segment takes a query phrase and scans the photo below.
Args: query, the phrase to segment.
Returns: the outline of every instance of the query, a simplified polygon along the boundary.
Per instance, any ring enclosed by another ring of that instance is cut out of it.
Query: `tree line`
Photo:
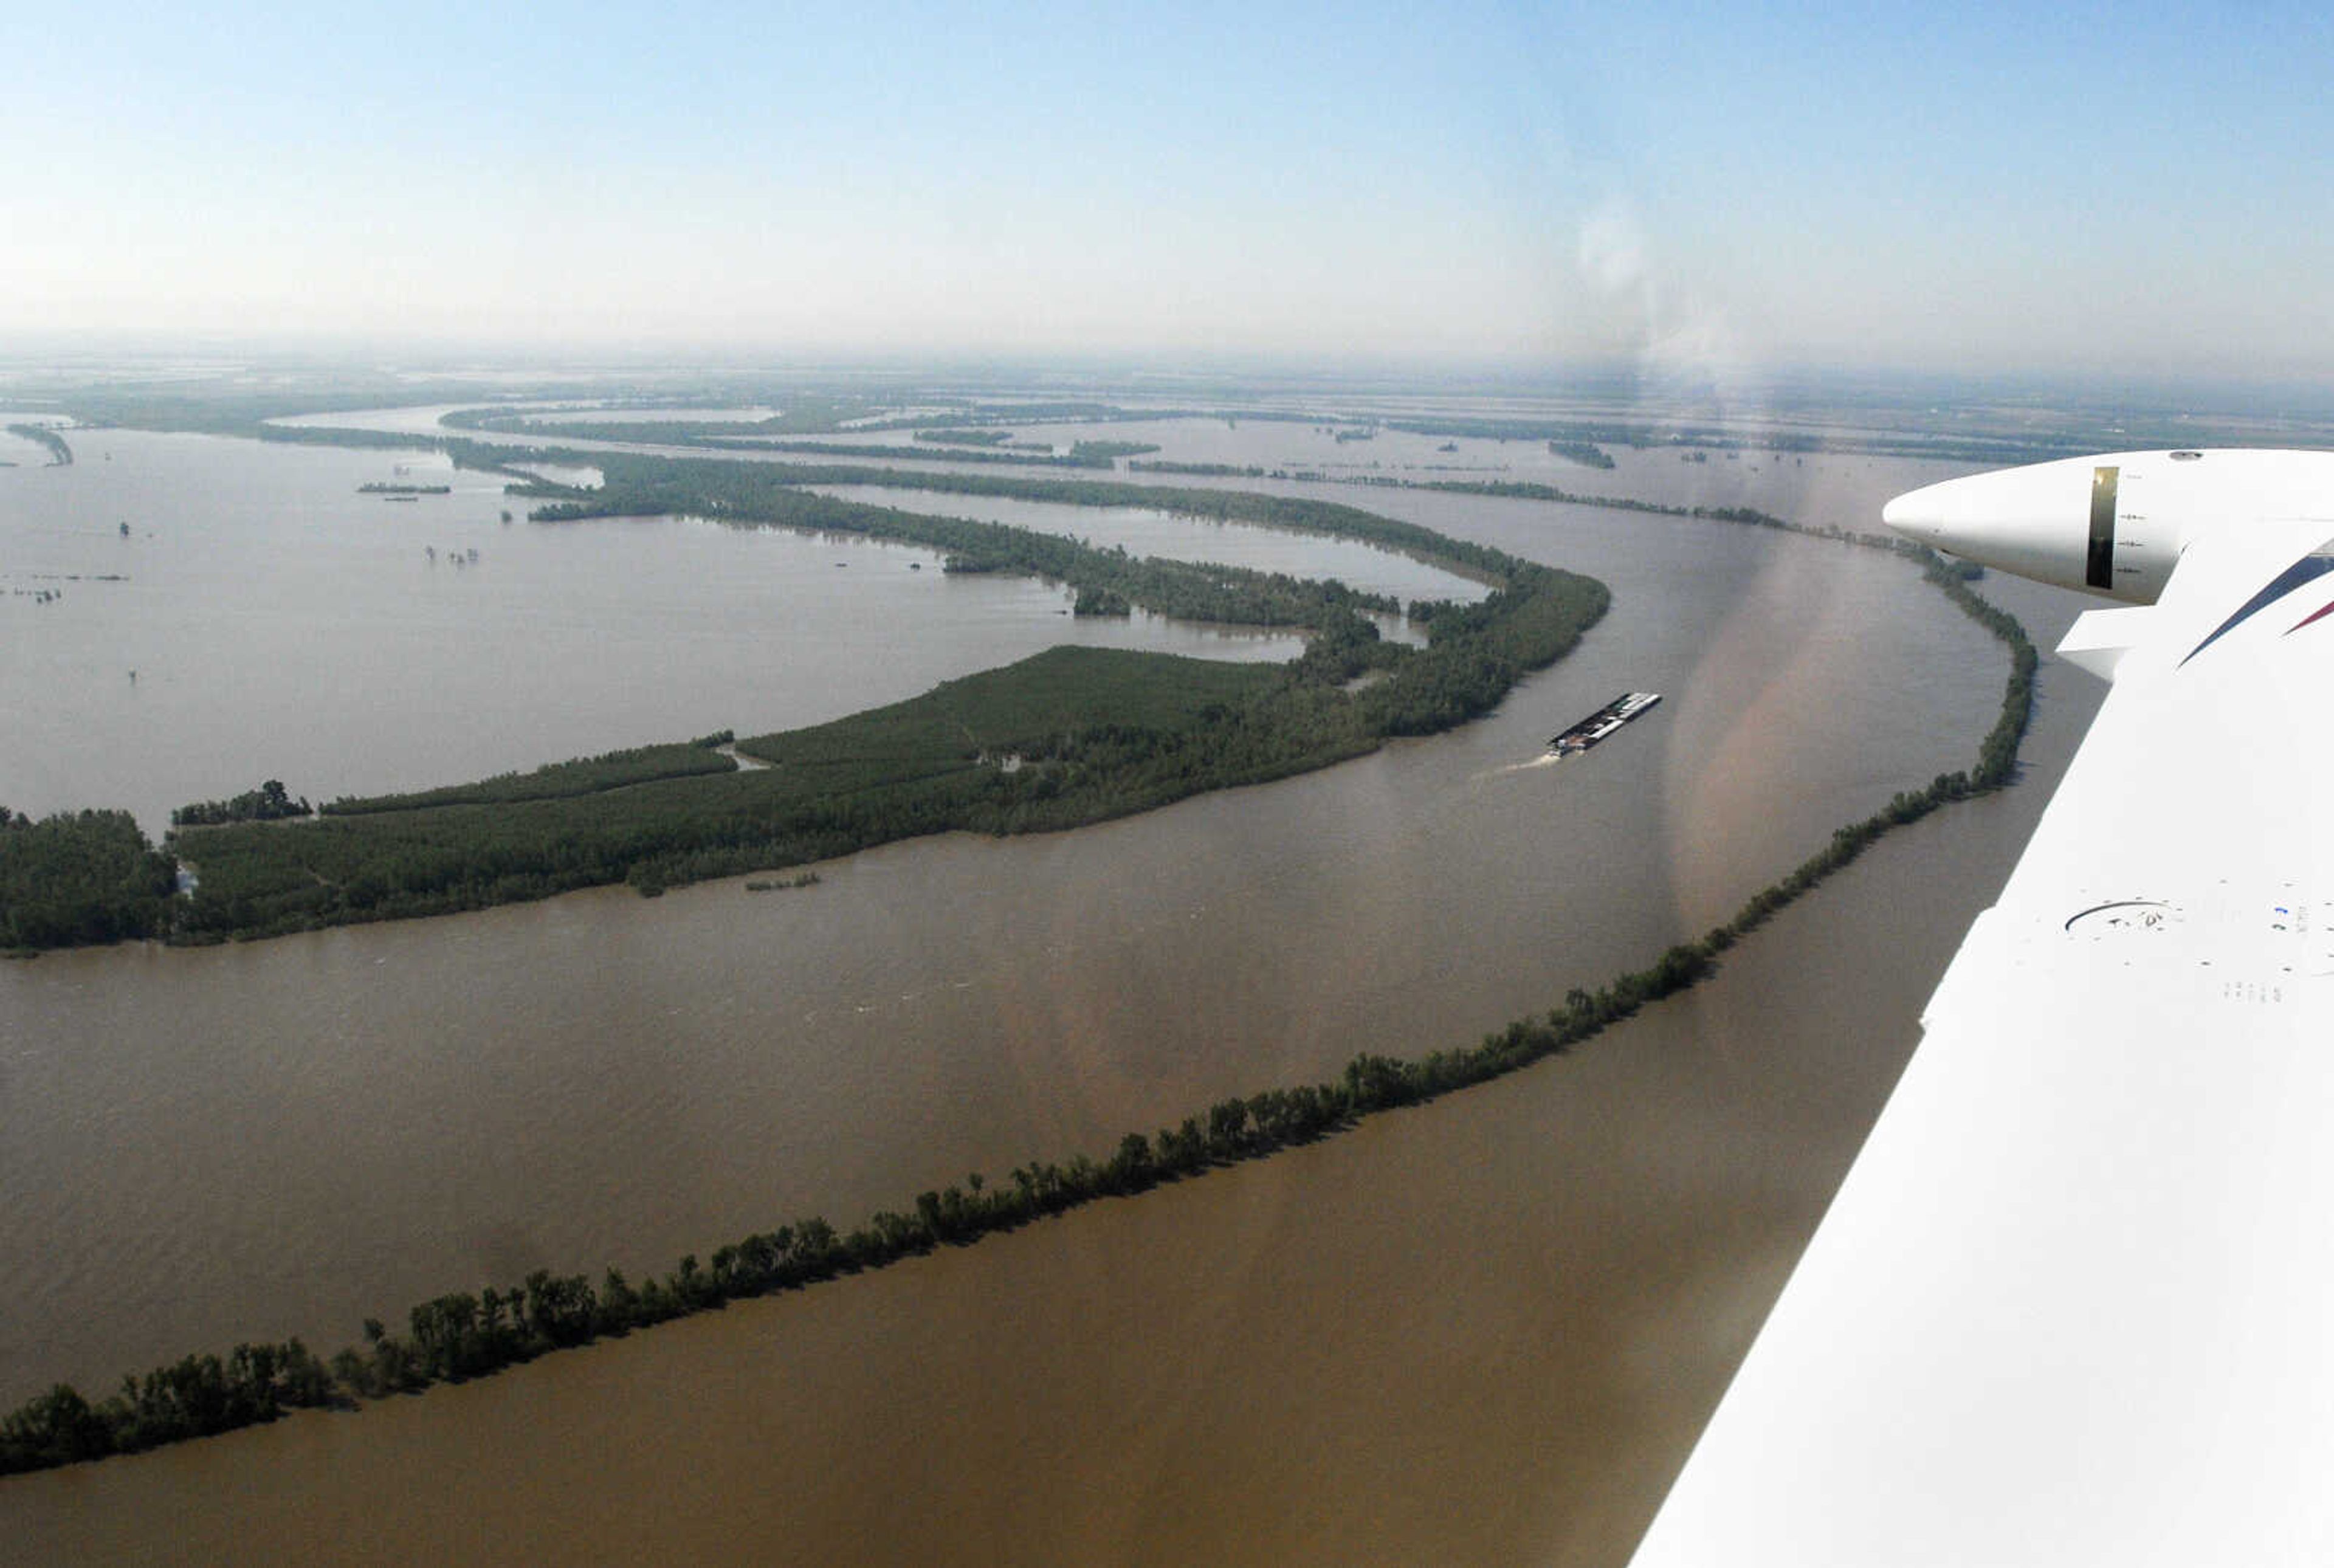
[[[2009,778],[1987,761],[1997,736],[2009,735],[2012,755],[2030,716],[2032,647],[2016,620],[1972,593],[1957,570],[1940,563],[1928,580],[2011,648],[2013,664],[1999,716],[1972,770],[1941,775],[1923,791],[1898,794],[1885,810],[1836,831],[1822,850],[1750,898],[1730,920],[1593,990],[1575,988],[1547,1012],[1517,1019],[1473,1043],[1409,1059],[1360,1053],[1333,1079],[1225,1099],[1153,1132],[1128,1131],[1107,1154],[1020,1164],[996,1184],[977,1174],[876,1213],[845,1233],[817,1215],[748,1236],[636,1284],[611,1267],[595,1288],[587,1276],[538,1271],[516,1286],[446,1294],[410,1308],[403,1334],[367,1319],[362,1347],[348,1346],[323,1363],[294,1340],[282,1346],[238,1346],[226,1361],[198,1355],[124,1382],[121,1392],[95,1403],[63,1383],[0,1419],[0,1474],[65,1464],[275,1419],[286,1409],[341,1405],[487,1374],[545,1353],[749,1298],[801,1288],[1028,1224],[1102,1199],[1128,1196],[1332,1135],[1365,1119],[1505,1075],[1565,1052],[1715,972],[1723,954],[1895,829]],[[1181,700],[1160,688],[1146,694],[1150,703]]]
[[[575,490],[529,513],[536,523],[561,523],[627,515],[695,515],[728,523],[883,539],[923,545],[941,552],[951,572],[1005,572],[1038,577],[1082,592],[1107,592],[1179,620],[1261,626],[1309,626],[1337,607],[1399,613],[1401,604],[1390,596],[1356,591],[1336,580],[1306,580],[1286,573],[1133,554],[1122,548],[1097,548],[1067,536],[1021,526],[916,513],[813,494],[801,485],[875,483],[911,488],[1058,500],[1086,505],[1153,505],[1143,486],[1087,482],[1037,482],[957,475],[906,475],[891,469],[805,469],[796,466],[609,456],[597,459],[604,479],[597,490]],[[1316,521],[1300,532],[1346,532]],[[1355,522],[1371,515],[1340,507]],[[1419,529],[1429,542],[1442,537]]]
[[[1128,557],[1029,530],[936,518],[806,495],[747,466],[687,460],[612,458],[613,495],[576,495],[567,506],[698,510],[743,522],[835,526],[957,546],[1002,568],[1088,575],[1078,592],[1089,613],[1110,613],[1136,594],[1198,618],[1301,616],[1316,631],[1304,656],[1280,672],[1252,666],[1242,675],[1159,655],[1113,655],[1209,697],[1205,717],[1133,717],[1126,665],[1066,649],[995,673],[996,691],[1050,692],[1060,707],[1051,715],[991,703],[988,728],[926,727],[917,746],[866,747],[844,773],[799,764],[806,731],[746,743],[747,755],[795,757],[795,766],[741,774],[703,741],[634,749],[461,786],[330,803],[326,821],[263,830],[228,823],[157,854],[129,821],[49,829],[120,851],[20,880],[0,905],[8,945],[22,948],[159,936],[199,942],[469,909],[622,880],[649,894],[690,880],[795,865],[934,831],[1046,832],[1147,809],[1201,790],[1266,781],[1360,754],[1391,736],[1432,734],[1489,711],[1523,674],[1560,656],[1605,610],[1603,585],[1335,503],[1099,482],[997,481],[987,476],[893,476],[911,488],[956,488],[1092,505],[1162,504],[1204,515],[1355,536],[1502,581],[1481,603],[1414,602],[1409,612],[1429,635],[1424,650],[1384,642],[1359,611],[1393,605],[1346,589],[1174,563],[1127,576]],[[1903,543],[1804,528],[1750,509],[1641,507],[1881,544],[1925,564],[1934,583],[2003,637],[2013,625],[1928,552]],[[2013,654],[2018,722],[1999,724],[1961,788],[1992,788],[2012,773],[2035,658],[2030,646]],[[836,734],[883,731],[919,702],[960,703],[974,684],[953,683],[921,700],[841,721]],[[167,898],[171,850],[198,853],[202,876],[190,899]],[[58,865],[58,856],[17,837],[14,863]],[[989,753],[1027,757],[1018,772],[985,765]],[[1542,498],[1546,486],[1500,486],[1492,492]],[[1365,671],[1380,677],[1356,692],[1343,686]],[[1244,595],[1290,594],[1268,610]]]
[[[38,821],[0,805],[0,950],[23,951],[163,937],[171,929],[178,864],[170,854],[156,850],[129,813],[116,810],[61,813]]]
[[[73,461],[73,455],[70,446],[63,437],[55,430],[47,427],[27,423],[11,423],[6,428],[9,433],[43,447],[49,454],[49,466],[70,466]]]
[[[172,827],[222,825],[229,822],[274,821],[309,816],[313,810],[305,797],[293,799],[280,780],[266,780],[257,788],[225,800],[193,803],[172,810],[169,820]]]
[[[1312,627],[1307,654],[1287,666],[1230,666],[1153,654],[1064,648],[829,726],[747,740],[741,751],[784,766],[742,773],[700,742],[635,749],[445,789],[331,802],[314,822],[219,822],[168,846],[198,863],[198,885],[140,933],[196,943],[469,909],[622,880],[650,895],[687,881],[799,864],[935,831],[1047,832],[1148,809],[1201,791],[1267,781],[1359,755],[1391,736],[1431,734],[1488,712],[1523,675],[1560,657],[1607,606],[1603,584],[1338,505],[1210,492],[1166,492],[1167,500],[1220,516],[1365,538],[1501,581],[1480,603],[1419,605],[1427,647],[1387,643],[1364,611],[1399,612],[1394,599],[1278,574],[1134,557],[1032,530],[912,514],[805,494],[755,467],[707,460],[607,458],[608,487],[545,509],[554,517],[640,510],[685,510],[747,524],[812,527],[909,540],[949,550],[951,560],[1072,582],[1088,613],[1114,613],[1139,603],[1191,618]],[[1039,486],[1037,497],[1111,505],[1155,496],[1142,486],[1083,482]],[[1344,687],[1365,671],[1381,678],[1356,691]]]
[[[854,465],[754,464],[538,448],[521,452],[455,441],[447,447],[458,465],[496,467],[522,462],[598,466],[605,482],[594,491],[535,482],[524,492],[553,502],[529,515],[534,521],[556,522],[610,515],[657,515],[697,509],[701,515],[816,530],[825,527],[815,502],[839,507],[860,505],[803,493],[799,487],[851,486],[996,497],[1087,506],[1135,508],[1205,520],[1356,540],[1476,579],[1499,583],[1529,563],[1504,552],[1341,503],[1302,497],[1119,480],[1042,478],[1029,476],[923,471]],[[1655,504],[1567,495],[1550,486],[1452,482],[1421,485],[1391,477],[1353,483],[1580,502],[1632,510],[1716,516]],[[865,510],[921,524],[967,522],[868,506]],[[873,520],[838,525],[837,531],[880,533],[890,524]],[[969,526],[1025,534],[1035,532],[978,523]],[[1275,475],[1319,480],[1321,474]]]
[[[1595,442],[1550,438],[1546,445],[1549,452],[1584,467],[1609,470],[1615,467],[1615,460]]]
[[[462,804],[502,804],[587,794],[658,780],[733,772],[738,764],[718,750],[735,737],[727,730],[690,741],[624,749],[490,777],[475,783],[421,791],[362,797],[342,796],[321,808],[325,814],[352,816]]]
[[[661,444],[705,447],[716,450],[885,460],[908,459],[1055,469],[1110,468],[1125,449],[1156,450],[1135,444],[1081,441],[1068,454],[980,447],[910,450],[881,444],[740,437],[701,436],[684,440],[667,439]],[[615,428],[634,429],[638,427],[588,427],[569,433],[580,436],[590,432],[595,439],[641,439],[605,433]]]

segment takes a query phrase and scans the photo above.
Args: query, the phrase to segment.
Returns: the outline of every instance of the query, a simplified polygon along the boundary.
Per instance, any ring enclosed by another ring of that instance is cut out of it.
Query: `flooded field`
[[[1476,725],[1307,776],[1053,838],[906,842],[824,867],[819,887],[760,897],[716,882],[646,902],[625,891],[226,949],[72,953],[0,968],[1,1259],[20,1286],[0,1334],[0,1400],[251,1338],[300,1333],[327,1350],[427,1295],[555,1270],[645,1269],[814,1210],[844,1225],[934,1184],[1112,1145],[1223,1097],[1330,1073],[1352,1054],[1457,1044],[1702,931],[1853,818],[1968,758],[1999,701],[2001,653],[1895,559],[1817,540],[1639,514],[1412,491],[1308,489],[1605,578],[1615,608],[1579,649]],[[694,1554],[894,1557],[1408,1561],[1442,1543],[1461,1555],[1605,1563],[1643,1521],[1913,1042],[1917,1005],[2041,803],[2023,789],[1925,824],[1732,957],[1721,979],[1559,1063],[1284,1158],[781,1302],[757,1303],[422,1398],[0,1486],[0,1534],[34,1554],[266,1541],[285,1554],[507,1555],[522,1541],[612,1561],[680,1544]],[[710,728],[828,717],[1084,631],[1029,583],[945,584],[905,551],[667,522],[506,529],[495,491],[463,475],[435,531],[371,517],[353,490],[388,455],[207,442],[219,495],[279,495],[248,524],[224,506],[191,572],[144,567],[163,614],[270,616],[281,560],[304,536],[352,597],[356,644],[320,690],[275,669],[208,678],[239,773],[164,770],[165,789],[121,759],[172,752],[180,732],[104,716],[111,670],[58,658],[51,678],[114,738],[6,782],[20,805],[162,803],[230,791],[277,744],[296,794],[401,787]],[[484,699],[492,724],[413,702],[335,749],[325,689],[352,709],[420,596],[491,588],[505,557],[510,601],[444,633],[488,670],[518,670],[540,630],[545,688]],[[1625,688],[1664,690],[1660,709],[1586,758],[1543,766],[1546,738]],[[1913,467],[1829,470],[1779,496],[1825,522]],[[16,498],[0,525],[55,527],[63,561],[99,549],[107,504],[44,513]],[[2088,697],[2050,676],[2040,771],[2078,735]],[[448,1505],[369,1519],[366,1477],[417,1478]],[[1314,541],[1265,534],[1297,572],[1326,571]],[[12,647],[73,644],[10,607]],[[429,577],[423,535],[482,556]],[[1225,653],[1285,658],[1293,641],[1226,640]],[[1190,629],[1139,622],[1123,633],[1172,647]]]

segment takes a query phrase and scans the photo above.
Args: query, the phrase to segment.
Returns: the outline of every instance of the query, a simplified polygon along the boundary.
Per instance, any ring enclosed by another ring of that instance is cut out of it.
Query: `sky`
[[[1788,367],[2312,378],[2334,366],[2334,111],[2317,78],[2334,57],[2334,24],[2300,7],[1676,5],[1025,6],[286,5],[238,0],[201,7],[85,3],[21,10],[0,56],[0,354],[139,341],[690,352],[786,359],[989,355],[1538,365],[1605,361],[1717,376]]]

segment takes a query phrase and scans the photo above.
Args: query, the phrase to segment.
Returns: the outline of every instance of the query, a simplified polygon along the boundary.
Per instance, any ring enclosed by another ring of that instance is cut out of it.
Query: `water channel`
[[[18,1285],[0,1335],[0,1400],[249,1338],[300,1333],[328,1350],[421,1297],[553,1269],[648,1268],[815,1209],[843,1224],[939,1182],[1109,1145],[1233,1094],[1330,1073],[1353,1053],[1458,1044],[1709,927],[1847,820],[1967,759],[1999,699],[2001,654],[1902,564],[1876,553],[1740,527],[1582,507],[1359,488],[1338,498],[1604,577],[1616,606],[1580,649],[1476,726],[1311,775],[1055,838],[902,843],[825,868],[819,887],[757,896],[728,880],[646,901],[616,890],[462,917],[193,952],[128,948],[0,967],[0,1261]],[[570,1544],[619,1557],[651,1526],[738,1556],[731,1527],[879,1534],[884,1556],[996,1554],[1168,1560],[1411,1557],[1433,1540],[1606,1543],[1643,1515],[1911,1044],[1919,998],[2021,837],[2039,790],[1952,813],[1762,937],[1717,983],[1566,1062],[1282,1159],[796,1299],[757,1305],[386,1408],[0,1486],[0,1534],[58,1545],[265,1476],[409,1472],[476,1502],[400,1524],[404,1554],[498,1555],[584,1490],[612,1500],[569,1512]],[[529,590],[543,615],[578,593],[605,607],[675,551],[671,596],[639,617],[645,692],[581,630],[544,736],[575,734],[576,712],[661,716],[649,734],[535,747],[500,766],[797,711],[866,706],[810,645],[878,612],[931,662],[871,678],[911,689],[1076,630],[1051,590],[998,583],[1012,604],[946,618],[954,588],[879,547],[801,540],[673,523],[504,529],[481,489],[463,524],[523,562],[569,560],[568,590]],[[256,494],[279,483],[332,518],[388,456],[211,442],[194,448]],[[484,773],[417,709],[326,784],[258,762],[310,794]],[[1542,766],[1546,736],[1628,687],[1669,694],[1658,714],[1582,760]],[[1780,498],[1831,522],[1923,469],[1837,461]],[[315,691],[280,691],[265,673],[220,695],[284,705],[239,757],[328,758],[299,736]],[[328,1484],[283,1527],[304,1552],[363,1505]],[[76,805],[137,774],[115,758],[57,767]],[[2069,746],[2086,706],[2051,687],[2040,765]],[[379,645],[338,665],[337,699],[362,707]],[[316,526],[353,538],[406,528],[403,505]],[[884,1478],[904,1465],[925,1478],[918,1508],[886,1505]],[[525,1429],[561,1433],[535,1457],[487,1457]],[[519,649],[530,621],[516,612],[472,645]],[[821,608],[845,578],[876,584],[853,612]],[[382,548],[435,592],[408,532]],[[378,775],[415,748],[436,761],[425,778]],[[1364,1550],[1359,1517],[1411,1549]],[[224,614],[242,578],[201,578]],[[1286,656],[1237,637],[1218,651]],[[277,547],[245,558],[264,584]]]

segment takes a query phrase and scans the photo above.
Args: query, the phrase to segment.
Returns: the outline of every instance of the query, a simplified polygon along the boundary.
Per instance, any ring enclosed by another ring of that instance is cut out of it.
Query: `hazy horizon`
[[[253,0],[218,13],[153,14],[101,2],[17,39],[0,72],[0,120],[21,151],[0,191],[0,354],[142,341],[420,353],[451,342],[618,358],[1101,358],[1529,366],[1599,362],[1725,384],[1786,366],[2157,377],[2313,375],[2334,332],[2318,152],[2332,126],[2310,72],[2329,23],[2295,9],[2233,28],[2203,13],[2016,18],[1892,6],[1859,18],[1728,8],[1471,5],[1414,16],[1333,7],[1199,8],[1165,22],[1069,6],[776,12],[702,3],[652,16],[595,7],[529,21],[434,5],[352,7],[332,18]]]

